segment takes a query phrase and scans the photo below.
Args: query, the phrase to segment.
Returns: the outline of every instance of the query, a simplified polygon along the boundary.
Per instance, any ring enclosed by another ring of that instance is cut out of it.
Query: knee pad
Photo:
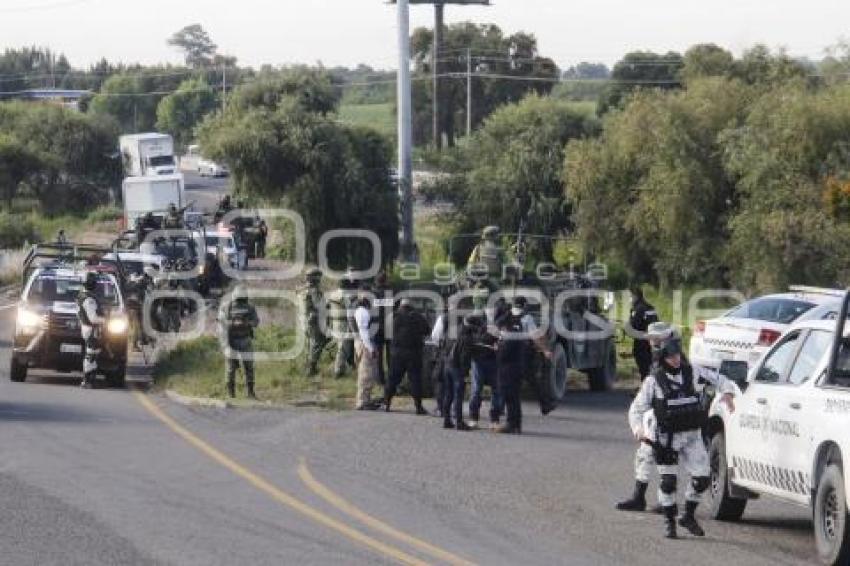
[[[675,494],[677,487],[677,476],[670,474],[662,474],[660,478],[660,491],[665,494]]]
[[[692,477],[692,486],[695,492],[700,493],[705,492],[708,488],[710,484],[710,478],[705,476],[701,476],[697,477]]]

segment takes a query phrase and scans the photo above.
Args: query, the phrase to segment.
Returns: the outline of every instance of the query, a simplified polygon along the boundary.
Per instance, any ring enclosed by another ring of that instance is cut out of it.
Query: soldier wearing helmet
[[[486,269],[488,277],[492,279],[500,279],[502,275],[503,266],[506,262],[504,249],[500,246],[500,229],[496,226],[487,226],[482,233],[482,239],[473,250],[467,263],[468,269]]]
[[[307,286],[304,290],[303,307],[303,328],[307,341],[307,372],[310,377],[318,373],[318,364],[320,356],[328,341],[323,331],[326,325],[323,320],[327,312],[324,295],[321,289],[322,271],[315,268],[307,272]]]
[[[256,399],[255,389],[254,368],[252,359],[254,330],[259,324],[258,316],[255,308],[250,302],[243,287],[237,286],[232,293],[232,299],[225,309],[220,313],[220,318],[230,351],[227,362],[226,383],[229,398],[235,397],[235,374],[241,363],[245,374],[246,390],[247,398]]]

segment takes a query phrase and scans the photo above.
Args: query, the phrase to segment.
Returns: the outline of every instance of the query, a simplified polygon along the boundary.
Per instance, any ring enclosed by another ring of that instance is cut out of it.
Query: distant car
[[[228,231],[222,231],[218,232],[212,231],[205,231],[207,253],[219,257],[219,251],[226,260],[229,266],[234,269],[240,269],[239,252],[232,232]]]
[[[229,168],[225,165],[206,158],[202,157],[198,159],[198,166],[197,166],[199,175],[203,176],[218,177],[227,177],[230,173]]]
[[[751,366],[759,360],[766,350],[770,348],[789,326],[800,320],[834,318],[840,306],[842,291],[809,287],[791,287],[789,292],[762,296],[743,303],[717,318],[697,321],[691,338],[689,354],[693,362],[704,366],[718,368],[723,361],[742,361]]]

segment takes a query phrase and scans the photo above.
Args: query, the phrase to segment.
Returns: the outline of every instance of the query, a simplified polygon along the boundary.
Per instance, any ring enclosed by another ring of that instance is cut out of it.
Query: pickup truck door
[[[779,402],[774,398],[785,385],[790,369],[797,356],[801,341],[801,332],[793,332],[782,338],[760,362],[741,397],[736,400],[736,409],[727,422],[727,457],[734,470],[734,482],[745,487],[778,495],[785,496],[775,480],[775,472],[782,448],[771,433],[771,423],[779,409]]]
[[[786,380],[774,390],[770,400],[772,410],[771,419],[768,423],[771,443],[777,445],[775,471],[773,482],[777,488],[782,490],[786,497],[802,504],[810,504],[810,478],[813,458],[814,426],[822,420],[816,417],[824,408],[817,402],[818,390],[813,387],[814,383],[825,369],[827,353],[832,345],[832,334],[822,330],[811,330],[803,333],[800,338],[800,347]]]

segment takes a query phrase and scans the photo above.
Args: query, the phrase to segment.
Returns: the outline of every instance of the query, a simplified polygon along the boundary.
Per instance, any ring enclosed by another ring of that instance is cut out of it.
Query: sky
[[[320,63],[326,66],[368,64],[376,68],[397,68],[397,26],[395,8],[384,0],[99,0],[0,0],[0,48],[42,45],[65,53],[73,66],[85,66],[104,57],[111,61],[150,63],[181,63],[181,54],[166,45],[166,38],[186,24],[200,23],[219,46],[220,53],[236,56],[242,65]],[[629,50],[683,51],[695,43],[713,42],[738,54],[757,43],[785,49],[792,55],[819,59],[827,47],[850,35],[850,3],[846,0],[494,0],[491,7],[447,6],[447,22],[471,20],[482,23],[495,23],[508,32],[524,31],[536,34],[541,54],[553,58],[562,69],[582,61],[613,63]],[[433,24],[433,7],[411,6],[411,27]]]

